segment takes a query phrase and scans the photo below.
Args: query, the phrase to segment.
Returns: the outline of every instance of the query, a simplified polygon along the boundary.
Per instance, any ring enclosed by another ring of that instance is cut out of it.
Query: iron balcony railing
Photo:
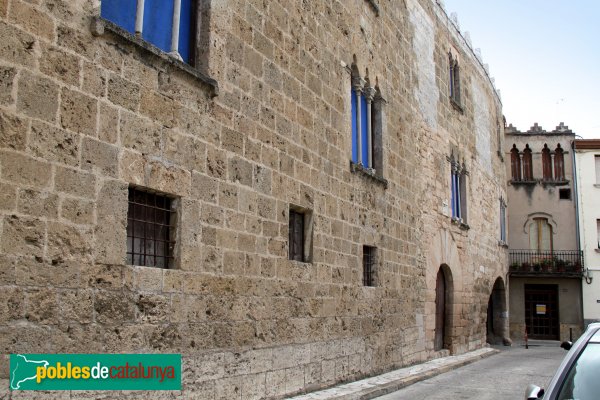
[[[584,260],[582,251],[572,250],[539,251],[533,250],[510,250],[509,255],[511,273],[522,273],[526,274],[537,273],[543,274],[547,273],[552,274],[580,274],[583,272]]]

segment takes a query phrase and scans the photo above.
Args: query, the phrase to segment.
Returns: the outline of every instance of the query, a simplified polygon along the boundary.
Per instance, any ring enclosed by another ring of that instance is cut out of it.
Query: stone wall
[[[459,353],[485,346],[487,305],[495,280],[506,275],[505,249],[499,245],[499,197],[505,197],[505,169],[494,145],[502,105],[480,61],[438,4],[428,0],[379,2],[379,15],[368,1],[309,1],[200,0],[197,70],[193,70],[99,22],[99,0],[0,0],[0,308],[0,345],[3,354],[57,352],[171,352],[183,354],[183,398],[231,399],[279,398],[427,360],[448,352],[434,352],[436,273],[443,264],[449,276],[447,351]],[[174,196],[177,226],[174,269],[161,269],[126,265],[127,192],[130,184]],[[350,65],[355,54],[360,74],[376,80],[385,100],[383,135],[383,172],[387,186],[364,173],[350,171]],[[303,263],[287,260],[289,205],[313,210],[313,262]],[[468,227],[450,221],[450,155],[455,154],[468,168]],[[448,51],[460,56],[462,108],[451,104],[448,94]],[[377,246],[377,286],[362,286],[362,245]],[[2,391],[8,387],[7,362],[1,362]],[[78,398],[96,398],[96,393],[77,393]],[[171,397],[170,392],[146,395]]]

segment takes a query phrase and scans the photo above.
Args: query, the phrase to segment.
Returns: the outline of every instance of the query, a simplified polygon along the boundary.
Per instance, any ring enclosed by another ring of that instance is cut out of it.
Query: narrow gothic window
[[[467,215],[467,195],[466,178],[468,174],[466,170],[465,165],[461,165],[460,162],[454,160],[453,155],[450,159],[451,165],[451,196],[452,218],[459,220],[464,223],[466,223]]]
[[[533,173],[532,156],[532,152],[527,143],[526,147],[523,152],[523,157],[522,161],[523,169],[523,180],[528,181],[533,181]]]
[[[544,144],[544,146],[542,150],[542,158],[543,180],[546,181],[551,181],[552,179],[552,167],[550,150],[547,145],[548,144]]]
[[[368,76],[368,69],[365,80],[360,76],[356,63],[352,63],[352,84],[350,96],[351,104],[352,152],[352,162],[382,177],[382,171],[383,157],[382,153],[383,127],[383,100],[381,93],[377,84],[373,87]]]
[[[449,85],[450,97],[457,105],[461,105],[460,86],[460,70],[458,62],[450,52],[449,57]]]
[[[556,150],[555,148],[554,167],[554,172],[555,180],[560,181],[564,181],[565,179],[564,166],[564,152],[560,145],[561,144],[558,144]]]
[[[513,144],[513,146],[511,150],[511,168],[512,180],[515,181],[521,181],[522,177],[521,172],[521,159],[519,151],[516,146],[516,144]]]

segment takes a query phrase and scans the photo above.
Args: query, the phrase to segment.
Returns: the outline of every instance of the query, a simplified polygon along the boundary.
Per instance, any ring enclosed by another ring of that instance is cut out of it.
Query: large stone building
[[[508,263],[501,217],[506,196],[501,102],[481,58],[438,2],[431,0],[382,1],[220,0],[181,1],[174,19],[172,3],[146,1],[145,13],[132,1],[0,0],[0,343],[3,353],[169,352],[183,355],[183,398],[279,398],[446,355],[463,353],[504,335],[507,326],[504,287]],[[2,390],[8,388],[6,367],[1,370]]]
[[[578,337],[583,327],[581,296],[581,284],[583,268],[583,258],[578,246],[573,154],[570,147],[576,135],[561,122],[553,131],[547,131],[536,124],[524,133],[511,126],[505,128],[506,140],[507,173],[510,177],[508,189],[508,241],[510,248],[510,334],[513,339],[523,339],[527,330],[528,338],[559,340],[566,340]]]
[[[600,205],[600,139],[579,139],[574,141],[573,149],[575,153],[577,206],[579,237],[579,246],[582,251],[586,266],[582,285],[583,317],[585,325],[600,321]]]

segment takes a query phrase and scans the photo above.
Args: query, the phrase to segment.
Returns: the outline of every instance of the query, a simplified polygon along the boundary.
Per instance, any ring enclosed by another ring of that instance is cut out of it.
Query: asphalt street
[[[543,388],[550,380],[567,352],[559,347],[559,342],[534,342],[527,350],[519,344],[515,344],[511,347],[496,346],[500,353],[455,370],[415,384],[393,393],[377,398],[381,400],[414,400],[418,399],[437,400],[507,400],[524,399],[525,390],[528,384],[533,383]]]

